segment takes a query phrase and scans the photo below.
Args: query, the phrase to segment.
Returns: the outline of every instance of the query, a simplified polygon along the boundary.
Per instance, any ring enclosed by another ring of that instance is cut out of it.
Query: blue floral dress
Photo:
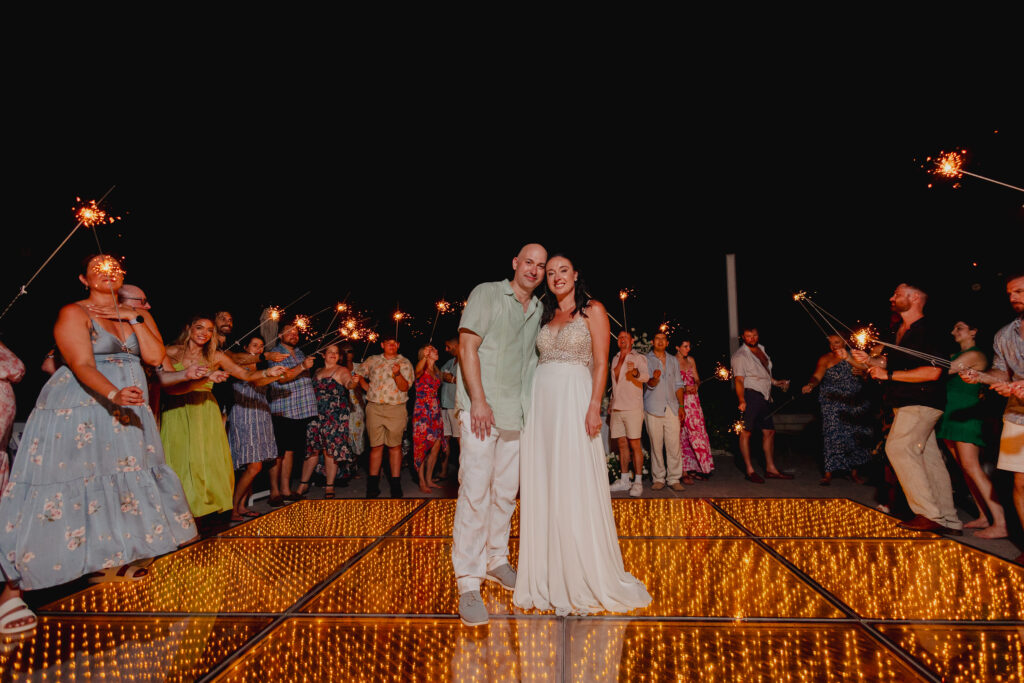
[[[91,572],[170,552],[197,534],[179,479],[165,462],[159,433],[149,405],[120,407],[80,384],[67,365],[60,367],[43,388],[28,421],[0,505],[0,567],[7,578],[21,581],[21,588],[32,590],[65,583]],[[91,321],[93,352],[97,369],[118,388],[134,384],[147,393],[146,377],[139,360],[138,341],[131,335],[124,347],[118,338]]]

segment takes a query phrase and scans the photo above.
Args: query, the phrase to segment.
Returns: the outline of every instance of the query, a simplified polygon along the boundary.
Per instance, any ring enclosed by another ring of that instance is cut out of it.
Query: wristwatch
[[[133,326],[136,325],[141,324],[145,322],[143,316],[138,315],[133,319],[128,320],[129,324]]]

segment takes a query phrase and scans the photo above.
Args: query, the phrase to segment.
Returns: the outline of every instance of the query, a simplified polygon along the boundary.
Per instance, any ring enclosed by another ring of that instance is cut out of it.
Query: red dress
[[[418,469],[435,442],[439,440],[443,434],[440,405],[438,397],[438,391],[441,385],[441,377],[432,375],[429,371],[424,371],[415,382],[415,401],[413,415],[414,466]]]

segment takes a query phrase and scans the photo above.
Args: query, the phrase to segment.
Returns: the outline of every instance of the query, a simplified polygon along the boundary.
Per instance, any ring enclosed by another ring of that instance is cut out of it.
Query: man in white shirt
[[[643,385],[649,378],[647,359],[633,350],[633,337],[628,331],[624,330],[618,334],[619,353],[614,357],[610,367],[612,392],[609,410],[609,438],[618,440],[621,472],[621,480],[611,486],[611,490],[628,490],[631,497],[639,497],[642,493],[643,454],[641,444],[642,427],[644,418]],[[632,450],[632,463],[635,477],[630,484],[629,457]]]
[[[772,386],[787,390],[790,380],[775,380],[772,376],[772,363],[759,339],[757,327],[745,327],[742,332],[743,343],[732,356],[731,363],[740,410],[743,414],[743,429],[739,435],[740,450],[746,467],[746,480],[763,485],[765,480],[753,468],[750,455],[750,441],[752,430],[758,429],[762,430],[762,443],[766,461],[766,477],[772,479],[792,479],[794,475],[779,472],[774,463],[774,424],[771,417],[770,396]]]

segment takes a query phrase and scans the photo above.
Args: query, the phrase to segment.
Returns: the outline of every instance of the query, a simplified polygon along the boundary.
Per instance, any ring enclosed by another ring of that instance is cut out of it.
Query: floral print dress
[[[687,472],[696,472],[708,475],[714,469],[714,465],[704,418],[698,395],[684,391],[684,399],[685,417],[680,426],[680,439],[683,470]],[[686,387],[698,385],[694,376],[688,369],[681,371],[681,378]]]
[[[339,467],[338,475],[343,478],[350,478],[355,472],[355,462],[349,444],[349,393],[347,388],[331,377],[313,379],[313,385],[317,400],[318,415],[307,424],[307,452],[317,452],[323,457],[332,457]],[[317,470],[324,474],[321,463]]]
[[[26,424],[19,451],[0,502],[0,568],[8,579],[20,580],[22,589],[33,590],[65,583],[89,573],[169,552],[197,534],[179,478],[166,463],[158,430],[149,405],[121,407],[81,385],[67,366],[62,367],[46,383]],[[116,336],[92,322],[92,346],[97,369],[118,388],[134,384],[147,394],[146,378],[139,360],[138,342],[131,335],[124,346]]]
[[[25,372],[25,367],[22,361],[2,343],[0,343],[0,496],[8,480],[10,463],[7,450],[16,411],[16,401],[12,384],[21,381]]]
[[[414,464],[416,468],[420,467],[434,443],[441,439],[443,432],[438,391],[441,385],[441,378],[425,370],[415,382],[415,401],[413,415],[413,446]]]

